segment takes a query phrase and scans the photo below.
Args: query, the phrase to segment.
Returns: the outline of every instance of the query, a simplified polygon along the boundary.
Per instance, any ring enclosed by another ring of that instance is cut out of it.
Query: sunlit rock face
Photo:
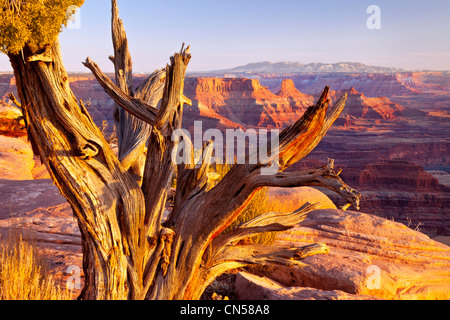
[[[294,247],[320,242],[328,245],[330,253],[311,256],[303,260],[306,266],[300,267],[272,266],[256,273],[270,278],[269,284],[264,280],[240,279],[236,286],[239,295],[251,300],[251,294],[256,295],[264,291],[266,298],[273,299],[338,299],[387,299],[398,300],[421,299],[450,299],[450,247],[431,239],[427,236],[402,224],[371,215],[352,211],[344,212],[332,209],[313,211],[306,220],[293,229],[279,235],[276,244]],[[248,291],[255,283],[261,289]],[[252,285],[247,284],[252,280]]]
[[[201,116],[208,116],[219,119],[226,119],[232,122],[237,126],[266,127],[271,127],[280,128],[291,124],[301,117],[307,108],[314,103],[314,97],[302,94],[298,91],[290,80],[284,82],[281,90],[276,94],[272,93],[267,87],[263,87],[258,80],[254,79],[236,78],[187,78],[186,83],[185,92],[186,96],[194,101],[193,108],[189,109],[192,113],[197,111]]]

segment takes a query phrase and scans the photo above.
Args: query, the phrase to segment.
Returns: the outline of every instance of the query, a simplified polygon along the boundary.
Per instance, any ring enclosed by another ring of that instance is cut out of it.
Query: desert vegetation
[[[0,237],[0,300],[72,300],[72,293],[65,286],[61,287],[53,277],[49,271],[46,259],[39,251],[29,234],[26,241],[24,237],[25,231],[17,228],[11,228],[7,235]]]

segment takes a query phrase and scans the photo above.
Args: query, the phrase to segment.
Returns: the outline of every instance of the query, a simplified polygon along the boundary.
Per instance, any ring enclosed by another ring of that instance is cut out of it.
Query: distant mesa
[[[426,113],[419,110],[405,107],[392,101],[387,97],[366,97],[364,93],[358,92],[353,86],[351,88],[344,90],[330,92],[330,97],[334,102],[345,94],[348,96],[346,107],[342,113],[341,118],[347,119],[347,123],[351,123],[356,119],[385,120],[394,119],[400,117],[417,117],[422,118],[426,116]]]
[[[362,95],[362,93],[358,92],[354,87],[350,87],[352,88],[346,90],[342,90],[341,93],[344,94],[344,93],[348,95]]]
[[[296,89],[292,80],[287,80],[283,81],[281,89],[276,95],[266,87],[261,85],[260,81],[256,79],[240,78],[191,77],[186,79],[185,92],[186,96],[193,101],[193,108],[185,114],[188,118],[190,112],[196,112],[202,116],[207,116],[219,119],[222,124],[225,124],[225,119],[234,123],[233,127],[243,126],[258,127],[274,127],[279,128],[291,124],[295,119],[299,119],[310,105],[314,103],[314,96],[305,95]]]
[[[211,73],[391,73],[406,72],[406,69],[388,67],[370,66],[360,63],[350,62],[328,63],[314,63],[304,64],[297,62],[271,62],[265,61],[263,62],[251,63],[233,68],[229,69],[211,71]]]
[[[185,95],[193,101],[193,106],[185,113],[187,118],[194,117],[195,115],[217,119],[219,123],[218,127],[256,127],[283,128],[302,117],[308,107],[315,104],[318,94],[311,95],[305,94],[298,90],[293,79],[282,79],[280,90],[274,91],[263,85],[258,79],[240,78],[194,77],[186,78]],[[390,120],[402,117],[425,117],[426,113],[416,109],[408,108],[394,102],[387,97],[368,97],[352,86],[343,90],[331,91],[329,95],[333,103],[346,93],[348,97],[346,107],[336,125],[353,126],[359,120]]]
[[[302,93],[296,88],[294,83],[292,79],[284,79],[281,85],[281,89],[277,94],[277,96],[289,98],[304,98],[308,96]]]

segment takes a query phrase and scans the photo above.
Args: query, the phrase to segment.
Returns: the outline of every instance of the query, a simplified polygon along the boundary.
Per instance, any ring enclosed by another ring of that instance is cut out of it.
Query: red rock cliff
[[[240,125],[249,126],[282,127],[290,124],[302,116],[307,107],[313,103],[314,98],[300,93],[295,87],[292,81],[285,81],[282,90],[277,94],[272,93],[268,88],[261,85],[259,81],[255,79],[233,78],[186,78],[185,92],[186,96],[193,100],[201,115],[213,115],[222,117]]]

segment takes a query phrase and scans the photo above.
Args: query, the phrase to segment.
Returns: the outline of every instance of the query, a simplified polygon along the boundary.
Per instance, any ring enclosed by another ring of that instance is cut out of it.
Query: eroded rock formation
[[[309,298],[318,299],[415,299],[450,299],[450,247],[432,240],[427,236],[411,229],[402,224],[364,213],[328,209],[312,212],[309,218],[295,228],[280,235],[277,241],[281,245],[291,244],[321,242],[329,246],[329,254],[312,256],[305,259],[305,267],[269,267],[258,274],[269,277],[279,285],[268,290],[266,285],[258,285],[266,291],[266,299],[305,299],[304,292],[310,294]],[[237,285],[238,294],[244,295],[246,299],[251,299],[247,290]],[[254,291],[261,293],[262,289]]]
[[[194,106],[188,112],[199,111],[200,115],[207,116],[223,120],[225,118],[239,125],[244,126],[273,127],[280,128],[292,123],[294,119],[302,115],[309,106],[314,104],[314,97],[305,95],[299,92],[293,85],[292,81],[288,80],[284,83],[281,91],[277,94],[272,93],[267,87],[263,87],[257,79],[231,78],[187,78],[185,92],[186,96],[194,101]]]

